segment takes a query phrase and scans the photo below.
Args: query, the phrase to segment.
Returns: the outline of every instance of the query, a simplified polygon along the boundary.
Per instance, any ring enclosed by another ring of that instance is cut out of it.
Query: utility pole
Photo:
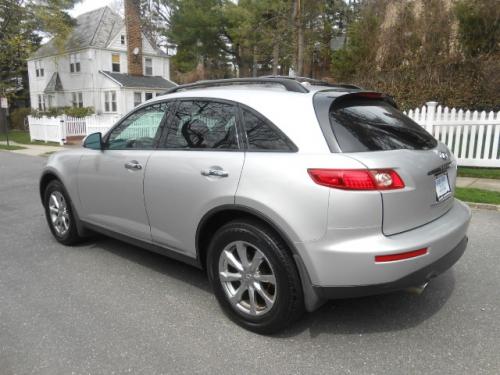
[[[304,36],[303,26],[301,16],[302,5],[301,4],[301,0],[294,0],[294,8],[293,10],[295,42],[296,43],[294,51],[294,68],[296,75],[300,76],[303,75]]]

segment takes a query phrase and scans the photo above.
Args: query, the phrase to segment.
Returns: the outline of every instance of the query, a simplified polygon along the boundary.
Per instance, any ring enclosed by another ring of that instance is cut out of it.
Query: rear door
[[[456,173],[456,163],[444,144],[440,144],[420,126],[399,111],[390,103],[375,95],[365,97],[353,95],[335,100],[329,110],[330,123],[341,151],[364,164],[368,169],[394,169],[402,178],[405,184],[404,189],[381,191],[383,206],[383,232],[387,235],[399,233],[425,224],[445,214],[452,207]]]
[[[159,149],[153,152],[146,171],[144,187],[147,212],[150,220],[153,242],[195,257],[195,241],[197,226],[204,214],[214,207],[226,204],[233,204],[244,161],[244,152],[240,148],[237,129],[238,113],[236,105],[231,103],[213,100],[181,99],[178,104],[175,114],[167,119]]]

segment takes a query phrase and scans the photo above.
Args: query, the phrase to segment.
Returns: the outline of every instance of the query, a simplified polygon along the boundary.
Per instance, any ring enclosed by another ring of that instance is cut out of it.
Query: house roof
[[[176,84],[159,76],[135,76],[127,74],[111,72],[107,71],[99,71],[104,75],[120,85],[121,86],[127,88],[142,88],[167,89],[176,86]]]
[[[46,93],[52,93],[58,91],[63,91],[63,87],[58,73],[56,71],[52,76],[47,85],[44,91]]]
[[[82,14],[76,18],[76,24],[60,50],[53,39],[43,45],[29,57],[32,59],[50,56],[79,50],[92,47],[97,48],[106,48],[124,27],[124,22],[120,15],[116,13],[107,6]],[[154,43],[148,40],[155,49],[157,53],[165,55],[165,53],[157,49]]]

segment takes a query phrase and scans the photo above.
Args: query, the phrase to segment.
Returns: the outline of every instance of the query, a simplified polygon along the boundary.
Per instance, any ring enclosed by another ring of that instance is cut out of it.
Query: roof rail
[[[256,78],[238,78],[230,79],[208,80],[195,82],[195,83],[180,85],[169,89],[163,94],[171,94],[180,91],[199,88],[223,86],[235,85],[258,84],[266,84],[281,85],[288,91],[300,93],[308,93],[309,91],[306,87],[296,80],[294,80],[282,77],[276,77],[272,78],[268,77],[260,77]]]
[[[341,88],[352,89],[362,89],[361,87],[349,84],[333,84],[326,81],[311,78],[307,77],[290,76],[270,75],[262,76],[258,78],[286,79],[295,81],[299,82],[306,82],[312,85],[324,86]]]

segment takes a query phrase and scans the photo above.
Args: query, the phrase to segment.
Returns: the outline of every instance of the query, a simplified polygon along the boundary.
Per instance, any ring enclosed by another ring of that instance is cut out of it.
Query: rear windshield
[[[421,150],[433,148],[437,145],[436,140],[419,125],[388,103],[382,100],[366,99],[354,99],[334,101],[330,107],[329,114],[330,124],[342,152],[356,152],[403,149]]]

